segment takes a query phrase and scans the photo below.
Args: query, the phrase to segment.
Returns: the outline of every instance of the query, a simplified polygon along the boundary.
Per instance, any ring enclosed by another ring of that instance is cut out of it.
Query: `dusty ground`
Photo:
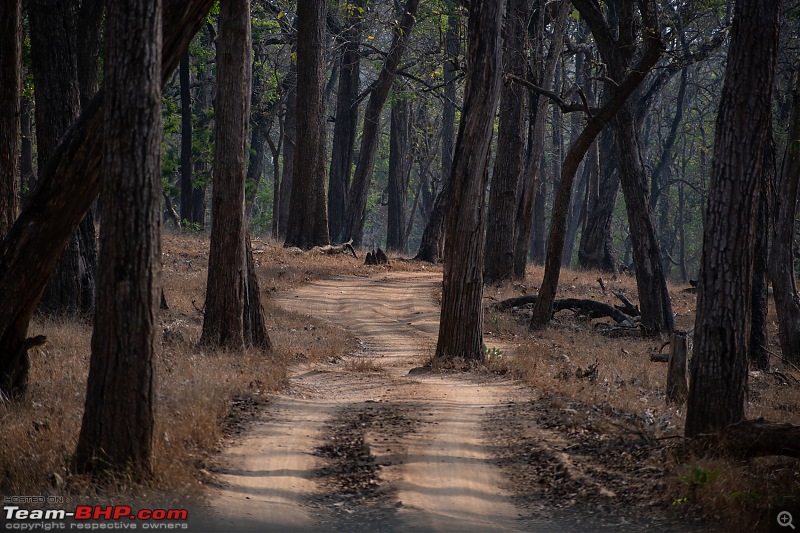
[[[649,497],[660,489],[660,469],[649,464],[659,448],[631,431],[616,431],[624,437],[605,438],[590,425],[613,423],[626,430],[627,421],[620,413],[594,413],[588,405],[561,405],[516,382],[489,374],[436,374],[420,367],[432,352],[438,328],[438,309],[434,300],[441,282],[440,274],[395,272],[371,277],[351,276],[311,283],[280,299],[277,304],[293,311],[328,320],[352,330],[362,342],[362,350],[346,361],[332,360],[329,364],[299,367],[293,376],[291,392],[275,398],[252,429],[225,451],[218,464],[209,528],[230,531],[417,531],[444,532],[539,531],[687,531],[686,521],[673,521],[658,509],[658,500]]]

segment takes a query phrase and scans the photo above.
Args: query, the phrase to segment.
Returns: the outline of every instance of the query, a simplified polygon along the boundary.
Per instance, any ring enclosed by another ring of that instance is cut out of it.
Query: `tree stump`
[[[686,332],[675,331],[671,337],[668,367],[666,397],[668,402],[678,404],[682,404],[687,400],[688,396],[687,363],[688,345],[688,341]]]

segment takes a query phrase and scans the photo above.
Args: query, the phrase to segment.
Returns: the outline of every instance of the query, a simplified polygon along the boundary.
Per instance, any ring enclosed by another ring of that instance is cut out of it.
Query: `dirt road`
[[[347,277],[309,284],[278,302],[287,309],[332,321],[353,331],[364,345],[355,362],[303,369],[294,376],[292,393],[277,397],[269,407],[266,421],[260,423],[236,446],[225,451],[218,477],[221,488],[211,499],[215,511],[208,527],[228,531],[501,532],[520,531],[586,531],[584,517],[537,519],[515,505],[506,480],[493,460],[485,426],[490,413],[525,400],[531,395],[522,386],[494,377],[429,374],[418,367],[432,353],[438,328],[438,309],[434,300],[441,277],[423,273],[392,273],[390,277]],[[355,372],[359,360],[369,367],[380,367],[381,371]]]

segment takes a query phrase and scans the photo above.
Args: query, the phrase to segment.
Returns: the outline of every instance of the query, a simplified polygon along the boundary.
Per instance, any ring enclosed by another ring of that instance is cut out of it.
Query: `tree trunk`
[[[294,173],[294,167],[297,136],[297,67],[296,62],[292,62],[287,78],[287,84],[289,88],[286,99],[284,120],[283,143],[283,168],[280,187],[280,197],[278,219],[278,238],[284,238],[287,234],[287,229]],[[293,43],[293,52],[296,52],[296,43]]]
[[[263,112],[253,112],[250,119],[254,124],[251,130],[248,165],[247,164],[245,209],[245,222],[246,226],[251,217],[260,184],[266,169],[266,162],[267,146],[266,139],[268,132],[265,126],[265,117]],[[256,102],[260,98],[258,93],[254,90],[252,94],[252,102]]]
[[[563,163],[560,184],[554,200],[544,276],[539,292],[539,297],[533,311],[531,322],[531,329],[543,328],[549,321],[553,302],[556,294],[564,244],[567,218],[573,180],[579,164],[591,144],[607,122],[621,110],[628,98],[640,84],[649,70],[653,67],[660,57],[662,45],[656,33],[652,32],[646,38],[646,48],[638,63],[619,84],[611,99],[591,118],[577,140],[570,148]],[[575,0],[575,4],[583,15],[585,6],[581,5]],[[650,18],[645,15],[654,16],[654,12],[643,14],[643,18]],[[643,6],[643,10],[652,9],[653,5]],[[596,29],[590,25],[594,34]]]
[[[688,395],[687,367],[688,347],[688,340],[685,332],[673,332],[670,341],[670,351],[668,361],[668,366],[666,396],[667,402],[681,405],[685,402]]]
[[[513,278],[517,193],[522,172],[525,143],[525,113],[526,90],[521,84],[507,83],[502,86],[500,96],[498,134],[495,161],[488,204],[484,266],[484,281],[489,284]],[[524,77],[526,69],[525,51],[528,17],[528,0],[506,0],[506,14],[503,31],[503,63],[506,71],[520,78]]]
[[[800,178],[800,69],[796,69],[793,78],[792,105],[786,151],[779,184],[776,191],[773,217],[771,254],[769,264],[769,274],[773,287],[773,294],[779,330],[779,340],[783,357],[794,362],[800,361],[800,298],[798,294],[795,277],[794,250],[794,226]]]
[[[412,131],[412,115],[411,104],[407,99],[401,97],[392,105],[391,116],[388,191],[387,250],[400,253],[404,253],[406,246],[405,236],[406,222],[406,206],[408,199],[408,189],[413,161],[410,150]]]
[[[21,184],[22,194],[23,198],[27,198],[35,184],[33,156],[33,145],[31,125],[32,113],[32,103],[30,98],[26,96],[21,99],[20,119],[21,121],[21,158],[20,162]]]
[[[414,25],[420,0],[407,0],[400,23],[395,29],[392,44],[377,80],[373,86],[365,111],[359,156],[352,184],[348,196],[344,241],[353,239],[353,245],[358,247],[362,244],[366,205],[373,172],[380,133],[380,115],[386,101],[400,62],[407,46],[408,40]]]
[[[543,216],[544,208],[540,209],[541,193],[545,192],[541,178],[542,158],[544,143],[546,112],[549,100],[537,93],[529,93],[529,118],[528,151],[523,177],[523,185],[517,210],[515,229],[514,262],[514,276],[519,279],[524,279],[528,253],[531,246],[532,231],[541,220],[534,220],[534,214]],[[538,85],[547,90],[552,88],[556,69],[563,46],[566,19],[569,12],[568,2],[562,1],[559,8],[550,47]],[[538,8],[538,24],[529,25],[538,43],[536,58],[543,58],[543,3]],[[544,236],[544,228],[540,233]]]
[[[297,131],[302,132],[303,150],[296,150],[294,156],[292,187],[287,226],[285,247],[295,246],[303,249],[330,244],[328,230],[325,163],[326,155],[325,96],[325,36],[327,5],[326,0],[313,0],[298,4],[297,72],[296,106]]]
[[[67,246],[70,236],[88,211],[101,189],[100,155],[103,137],[102,123],[104,95],[102,88],[76,123],[65,135],[47,166],[40,169],[38,184],[12,228],[0,245],[0,294],[4,295],[6,305],[0,306],[0,387],[7,393],[17,395],[25,392],[29,362],[26,351],[31,343],[26,341],[27,331],[33,312],[62,250]],[[211,6],[213,0],[165,0],[163,11],[164,21],[161,80],[165,80],[178,63]]]
[[[492,0],[472,0],[468,24],[468,62],[464,104],[455,153],[452,175],[452,203],[447,219],[447,232],[440,325],[435,359],[449,361],[459,357],[465,360],[481,360],[483,343],[482,326],[483,319],[482,282],[484,193],[486,184],[488,159],[495,113],[499,94],[501,69],[500,52],[503,3]]]
[[[599,152],[604,155],[601,159],[596,190],[590,186],[589,204],[585,227],[581,237],[578,257],[580,268],[612,273],[617,271],[616,259],[613,254],[612,231],[612,224],[614,211],[620,185],[616,162],[616,155],[613,148],[613,135],[611,128],[607,126],[600,135],[599,144]]]
[[[22,17],[21,0],[7,0],[0,4],[0,238],[4,237],[16,219],[18,207],[18,177],[20,154],[20,114],[21,92],[21,67]]]
[[[158,347],[158,309],[161,285],[160,214],[161,174],[160,164],[161,126],[160,56],[161,4],[159,0],[124,0],[109,4],[104,75],[106,90],[102,165],[107,186],[104,192],[103,210],[102,251],[98,297],[85,409],[75,457],[75,467],[80,472],[117,471],[138,480],[148,478],[152,473],[154,414],[154,389],[153,360]]]
[[[772,194],[772,186],[775,182],[776,171],[775,158],[775,148],[772,133],[772,125],[770,119],[765,141],[761,188],[759,193],[755,231],[752,297],[752,305],[751,326],[748,353],[750,363],[755,368],[762,370],[769,370],[768,322],[768,308],[769,300],[767,275],[769,251],[769,238],[770,202]]]
[[[357,104],[360,82],[360,71],[361,11],[363,0],[354,0],[348,4],[348,16],[346,20],[346,28],[339,38],[341,48],[340,57],[339,76],[330,170],[328,197],[328,211],[329,233],[332,240],[340,241],[344,231],[347,199],[357,133],[359,109]]]
[[[188,50],[181,59],[179,68],[180,86],[181,121],[180,198],[180,216],[182,221],[193,221],[192,211],[193,205],[192,190],[193,192],[192,159],[192,146],[193,142],[192,131],[192,109],[190,79],[190,66],[191,58]]]
[[[266,326],[264,309],[261,302],[260,287],[255,269],[255,261],[249,232],[245,232],[246,271],[243,332],[245,345],[255,347],[265,351],[272,351],[272,344]]]
[[[101,42],[100,37],[106,0],[81,0],[80,8],[77,17],[77,72],[80,94],[80,107],[86,106],[99,90],[99,83],[98,74],[100,62],[99,50]]]
[[[698,287],[697,315],[685,433],[689,437],[723,428],[743,420],[748,377],[747,356],[750,329],[755,220],[753,216],[761,184],[764,143],[768,127],[778,39],[779,3],[754,0],[737,0],[724,82],[716,126],[711,181],[704,228],[702,261]]]
[[[634,120],[634,110],[630,102],[614,116],[611,122],[615,140],[619,170],[629,224],[641,314],[641,326],[646,334],[655,335],[663,332],[670,333],[674,328],[674,319],[669,295],[662,267],[661,257],[649,202],[646,176],[640,153],[637,130]]]
[[[214,146],[211,241],[203,327],[200,344],[237,351],[244,349],[244,302],[246,265],[244,203],[247,135],[250,112],[251,82],[250,1],[226,2],[221,3],[217,55],[217,94],[215,110],[215,142]]]
[[[32,47],[31,63],[36,91],[36,127],[38,162],[39,169],[44,168],[48,160],[55,151],[61,138],[80,114],[80,96],[77,63],[76,21],[78,6],[76,1],[33,0],[29,6]],[[94,239],[93,219],[89,216],[71,238],[69,245],[61,255],[59,264],[42,296],[39,310],[47,314],[75,314],[81,311],[90,312],[93,306],[96,263],[96,243]]]
[[[459,18],[456,12],[457,6],[453,0],[447,0],[448,11],[447,28],[445,35],[445,52],[447,57],[444,63],[443,71],[445,100],[443,104],[442,119],[441,188],[434,201],[434,205],[423,232],[419,248],[414,260],[423,261],[435,264],[439,259],[444,227],[444,221],[447,215],[451,190],[449,183],[452,170],[455,134],[456,100],[457,94],[455,82],[458,57],[460,52],[459,25]]]

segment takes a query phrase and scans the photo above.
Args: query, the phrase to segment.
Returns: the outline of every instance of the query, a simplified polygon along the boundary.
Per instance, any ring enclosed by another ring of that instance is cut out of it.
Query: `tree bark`
[[[287,75],[287,82],[288,89],[285,107],[283,138],[283,167],[280,188],[280,197],[278,217],[278,238],[286,238],[294,174],[294,166],[297,137],[297,64],[293,62]],[[296,40],[293,44],[293,52],[296,52]]]
[[[325,101],[325,36],[327,5],[326,0],[314,0],[298,3],[297,74],[296,105],[297,131],[303,134],[303,150],[295,150],[293,167],[294,171],[286,234],[285,247],[295,246],[307,250],[314,246],[323,246],[330,243],[328,232],[325,162],[326,156]]]
[[[492,0],[473,0],[470,5],[468,28],[468,63],[464,105],[455,152],[452,176],[452,203],[447,220],[447,232],[440,326],[435,356],[436,360],[451,361],[456,358],[467,360],[480,360],[482,356],[483,335],[482,330],[483,307],[482,303],[484,196],[487,174],[488,157],[495,112],[499,94],[501,69],[500,54],[503,3]]]
[[[147,479],[152,473],[154,414],[154,391],[153,360],[157,350],[158,311],[161,285],[160,217],[161,171],[160,167],[161,121],[160,61],[161,51],[161,0],[123,0],[109,5],[104,75],[106,87],[102,166],[107,184],[103,204],[102,256],[99,281],[100,285],[94,329],[85,409],[75,457],[77,471],[95,473],[108,470],[123,472],[135,479]]]
[[[328,201],[328,212],[329,232],[331,239],[339,241],[343,235],[346,217],[346,203],[349,187],[358,122],[359,110],[357,100],[360,83],[360,58],[361,24],[362,16],[360,10],[364,0],[354,0],[348,4],[348,15],[346,19],[346,28],[338,38],[341,47],[338,88],[329,180]]]
[[[388,187],[387,250],[403,254],[406,247],[405,235],[406,223],[406,206],[408,199],[408,189],[413,161],[410,149],[412,130],[412,112],[410,102],[401,96],[391,107],[390,145]]]
[[[523,86],[509,82],[502,86],[500,95],[498,133],[495,162],[488,203],[484,265],[484,281],[489,284],[513,278],[517,193],[522,172],[525,146],[525,115],[526,91]],[[526,69],[525,51],[528,17],[528,0],[507,0],[503,36],[503,62],[505,70],[518,77],[524,77]]]
[[[779,340],[783,357],[794,362],[800,361],[800,298],[798,294],[795,277],[794,248],[794,227],[800,177],[800,69],[796,69],[793,77],[792,104],[786,150],[780,179],[775,196],[772,229],[772,242],[769,266],[769,274],[773,287],[773,294],[778,324]]]
[[[724,84],[717,118],[710,189],[704,228],[702,261],[698,287],[697,313],[685,433],[689,437],[721,429],[743,419],[747,386],[747,353],[750,330],[755,220],[751,215],[757,208],[756,202],[761,185],[764,143],[768,126],[778,38],[779,3],[754,0],[738,0],[736,4]]]
[[[221,3],[217,55],[217,94],[215,110],[215,143],[214,147],[211,243],[201,345],[239,351],[244,348],[244,309],[246,265],[244,205],[247,135],[250,112],[251,80],[250,1],[226,2]]]
[[[86,106],[99,90],[99,83],[98,74],[100,62],[99,53],[101,41],[100,37],[106,0],[81,0],[80,8],[77,15],[77,72],[80,94],[80,107]]]
[[[22,14],[21,0],[8,0],[0,3],[0,238],[4,237],[16,219],[18,207],[18,178],[20,154],[20,135],[21,71]]]
[[[377,80],[374,84],[365,111],[359,156],[348,198],[344,240],[353,240],[354,246],[360,246],[362,242],[366,205],[374,167],[380,131],[380,116],[386,101],[400,62],[407,46],[408,40],[414,25],[420,0],[407,0],[399,25],[395,29],[391,46]]]
[[[776,169],[775,160],[775,148],[772,133],[771,119],[765,141],[761,188],[757,203],[754,250],[751,326],[748,353],[750,364],[755,368],[762,370],[769,370],[768,321],[768,308],[769,300],[767,275],[769,251],[769,238],[770,202],[772,194],[772,186],[775,182]]]

